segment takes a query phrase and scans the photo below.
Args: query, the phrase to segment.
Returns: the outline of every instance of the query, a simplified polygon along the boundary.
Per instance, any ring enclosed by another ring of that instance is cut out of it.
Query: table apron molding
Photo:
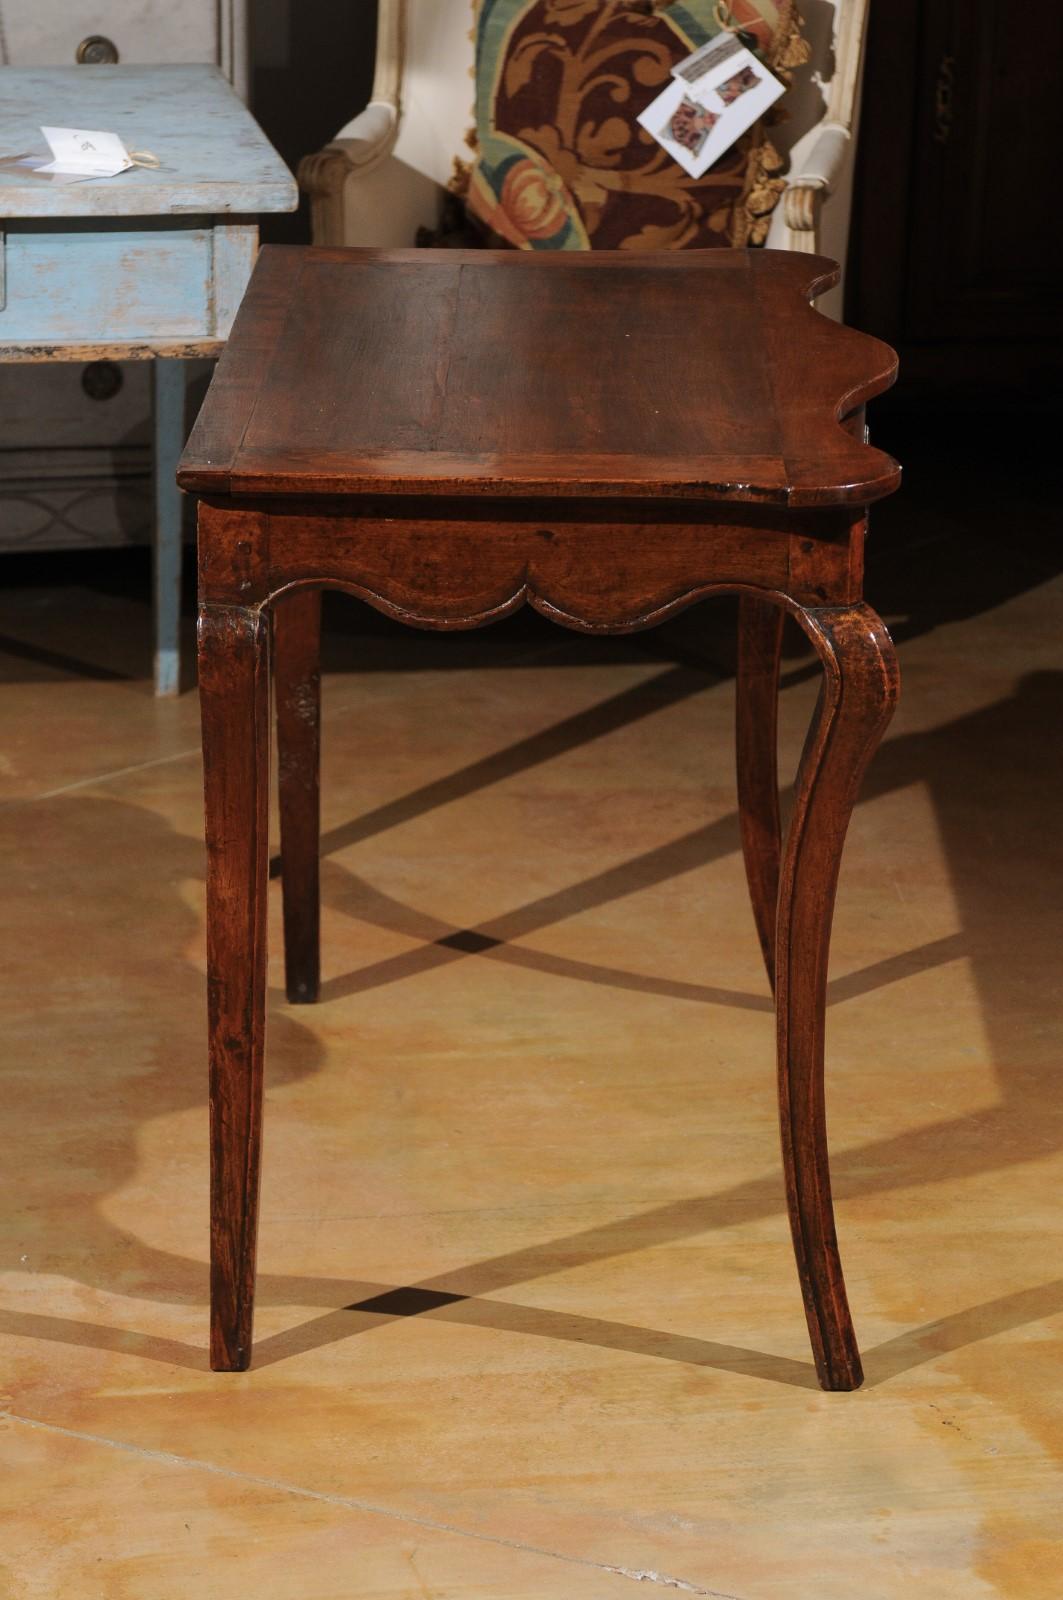
[[[208,602],[258,610],[298,587],[326,587],[346,591],[390,616],[425,629],[467,629],[485,625],[527,605],[581,632],[634,631],[651,626],[711,593],[783,590],[796,604],[811,607],[849,604],[860,598],[866,517],[840,513],[795,527],[759,526],[751,537],[750,524],[698,522],[596,523],[538,520],[443,521],[430,517],[400,521],[375,517],[291,516],[220,509],[201,503],[201,589]],[[220,518],[227,537],[217,537]]]

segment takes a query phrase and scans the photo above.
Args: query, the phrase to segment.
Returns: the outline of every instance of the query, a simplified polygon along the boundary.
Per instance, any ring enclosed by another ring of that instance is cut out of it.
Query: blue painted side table
[[[138,167],[112,178],[59,183],[0,164],[0,360],[24,362],[150,359],[154,362],[156,693],[173,695],[178,689],[182,498],[173,477],[183,442],[184,360],[220,354],[251,273],[257,249],[259,213],[292,211],[299,201],[294,179],[226,80],[214,66],[129,66],[46,68],[0,67],[0,157],[46,150],[41,124],[116,132],[129,150],[152,152],[160,167]]]

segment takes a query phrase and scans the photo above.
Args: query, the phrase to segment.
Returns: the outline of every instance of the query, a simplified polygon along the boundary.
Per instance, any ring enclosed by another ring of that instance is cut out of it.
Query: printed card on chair
[[[638,122],[694,178],[700,177],[783,93],[786,87],[730,32],[693,52],[673,67],[671,84],[637,117]]]

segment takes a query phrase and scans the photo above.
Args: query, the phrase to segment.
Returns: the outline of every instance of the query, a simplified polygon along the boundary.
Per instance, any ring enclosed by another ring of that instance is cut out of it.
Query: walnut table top
[[[558,254],[451,250],[398,251],[271,247],[264,251],[183,462],[179,480],[185,488],[214,493],[318,494],[603,495],[759,502],[791,507],[865,504],[897,487],[897,464],[837,423],[893,380],[896,359],[886,345],[827,320],[808,305],[808,296],[836,281],[837,267],[822,258],[771,251]]]

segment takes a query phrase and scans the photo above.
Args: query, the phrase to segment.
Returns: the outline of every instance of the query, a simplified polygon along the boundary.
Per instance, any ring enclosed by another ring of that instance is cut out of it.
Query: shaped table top
[[[263,252],[177,475],[183,488],[218,494],[408,495],[665,498],[764,503],[787,507],[865,504],[896,489],[901,469],[838,420],[893,382],[897,360],[887,345],[824,318],[807,298],[837,280],[835,263],[797,252],[716,250],[646,254],[267,247]]]
[[[296,209],[298,193],[294,178],[221,72],[210,65],[84,65],[58,68],[0,67],[0,158],[40,152],[42,161],[50,158],[41,125],[115,132],[130,151],[150,151],[161,162],[160,169],[135,168],[113,177],[58,183],[0,165],[0,219],[282,212]]]

